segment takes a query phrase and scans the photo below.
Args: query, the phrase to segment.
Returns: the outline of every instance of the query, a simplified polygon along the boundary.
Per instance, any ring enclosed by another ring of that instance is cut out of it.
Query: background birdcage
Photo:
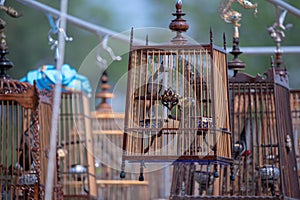
[[[16,80],[1,78],[0,98],[1,142],[0,156],[1,168],[1,199],[44,199],[44,193],[47,169],[49,145],[52,106],[49,92],[39,91],[36,86],[28,83],[22,83]],[[54,188],[54,192],[53,199],[60,199],[60,191]],[[57,177],[57,173],[53,174],[54,183],[54,187],[58,187]]]
[[[299,136],[300,126],[300,91],[295,89],[294,89],[290,91],[290,103],[292,120],[294,139],[294,144],[297,164],[298,173],[297,174],[299,180],[300,182],[300,140]]]
[[[114,112],[108,101],[113,97],[113,94],[108,91],[111,87],[108,83],[108,76],[106,71],[104,71],[101,78],[101,90],[95,97],[101,99],[101,101],[92,114],[93,122],[93,137],[95,154],[96,164],[96,168],[97,188],[100,199],[149,199],[149,185],[148,181],[142,182],[137,181],[134,174],[130,175],[130,179],[125,181],[119,179],[119,171],[118,169],[121,163],[123,130],[124,120],[124,113],[118,113]]]
[[[293,144],[294,140],[291,119],[289,89],[286,70],[278,67],[272,67],[266,72],[264,76],[251,77],[251,76],[243,73],[239,73],[230,79],[231,110],[231,114],[233,141],[233,149],[235,180],[232,186],[233,190],[232,194],[236,196],[243,196],[264,197],[277,198],[282,196],[286,197],[299,198],[298,180],[296,170],[295,150]]]
[[[123,131],[122,127],[124,122],[124,113],[117,113],[104,111],[98,108],[92,115],[93,119],[93,137],[95,152],[96,166],[96,179],[98,192],[100,199],[149,199],[149,181],[139,182],[134,174],[130,176],[129,180],[124,181],[119,179],[119,173],[118,167],[120,166],[121,160]]]
[[[63,188],[64,199],[69,199],[73,198],[80,199],[96,199],[97,195],[96,185],[95,170],[91,123],[89,98],[82,92],[77,92],[62,92],[61,102],[59,128],[58,141],[59,167],[60,177]]]

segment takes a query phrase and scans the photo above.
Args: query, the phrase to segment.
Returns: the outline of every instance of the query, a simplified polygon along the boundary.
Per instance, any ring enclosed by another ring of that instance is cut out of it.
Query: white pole
[[[287,3],[281,0],[265,0],[272,4],[276,6],[279,6],[285,9],[290,13],[299,18],[300,18],[300,10],[298,8],[294,7]]]
[[[56,168],[56,157],[57,137],[58,129],[59,113],[61,97],[61,81],[62,83],[61,69],[64,62],[64,56],[65,44],[64,31],[66,31],[66,16],[68,4],[68,0],[61,0],[61,4],[60,25],[58,33],[58,42],[57,51],[59,51],[55,53],[56,64],[56,68],[58,73],[57,80],[54,91],[53,108],[52,119],[50,139],[50,145],[47,175],[46,179],[45,194],[45,200],[51,200],[53,191],[53,181]]]
[[[276,51],[276,46],[265,46],[255,47],[251,47],[243,46],[245,47],[240,47],[241,52],[243,52],[243,54],[252,55],[274,54]],[[281,46],[281,50],[283,54],[287,55],[288,54],[296,54],[294,55],[300,54],[300,46]],[[228,47],[228,50],[226,51],[230,52],[232,48],[233,47]]]

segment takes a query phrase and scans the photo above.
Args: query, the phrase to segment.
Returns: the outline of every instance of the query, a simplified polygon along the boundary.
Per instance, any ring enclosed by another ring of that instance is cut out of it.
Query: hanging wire
[[[101,51],[102,49],[100,45],[98,46],[97,50],[96,57],[97,64],[100,68],[101,69],[104,71],[107,67],[107,60],[101,57]],[[100,44],[102,40],[101,41],[101,36],[97,34],[97,37],[99,41],[99,44]]]
[[[99,35],[97,35],[100,43],[101,42],[101,46],[99,45],[98,49],[97,50],[96,60],[97,60],[99,66],[104,70],[107,68],[107,64],[108,64],[106,59],[101,56],[101,50],[107,51],[109,55],[113,61],[120,61],[123,59],[119,56],[116,56],[111,47],[108,46],[108,43],[109,35],[105,35],[102,41],[102,43],[101,40],[101,36]]]
[[[63,35],[64,41],[69,42],[73,41],[73,38],[68,36],[67,35],[64,29],[60,27],[60,18],[57,19],[55,23],[53,17],[49,14],[47,14],[48,22],[49,20],[50,29],[48,33],[48,42],[51,46],[50,48],[51,50],[55,50],[55,60],[59,59],[58,43],[58,39],[53,39],[56,37],[61,33]]]
[[[114,62],[115,60],[120,61],[122,58],[120,56],[116,56],[113,51],[111,47],[108,46],[108,41],[109,35],[105,35],[104,40],[103,38],[102,45],[103,49],[107,51]]]

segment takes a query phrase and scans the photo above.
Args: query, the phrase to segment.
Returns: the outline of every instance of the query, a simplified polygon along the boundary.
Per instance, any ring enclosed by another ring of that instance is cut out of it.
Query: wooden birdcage
[[[230,133],[227,71],[226,56],[226,51],[212,44],[212,32],[211,36],[211,43],[206,45],[188,44],[181,33],[188,28],[181,16],[185,14],[181,10],[182,5],[180,0],[176,5],[176,19],[170,24],[170,28],[178,33],[170,43],[154,45],[149,45],[146,40],[146,45],[135,45],[133,41],[133,30],[131,37],[128,71],[124,134],[121,178],[125,178],[125,161],[141,163],[140,175],[139,180],[144,180],[143,173],[143,165],[148,162],[190,162],[215,164],[215,170],[217,172],[220,164],[228,165],[231,160],[231,137]]]
[[[105,70],[101,78],[102,83],[101,86],[101,90],[96,96],[96,98],[102,98],[100,103],[92,114],[93,122],[93,136],[95,157],[97,164],[96,170],[97,186],[99,196],[103,199],[149,199],[149,185],[147,181],[143,182],[138,182],[133,174],[129,180],[124,181],[119,179],[119,169],[122,152],[121,150],[122,146],[123,133],[124,117],[124,113],[115,113],[107,101],[113,97],[113,94],[107,90],[111,87],[108,83],[108,76]]]
[[[294,137],[294,144],[297,164],[298,174],[299,184],[300,182],[300,139],[299,135],[300,127],[300,91],[297,89],[290,91],[290,102],[292,121]]]
[[[231,105],[231,115],[233,142],[233,156],[235,160],[234,170],[235,174],[235,180],[232,186],[233,188],[232,194],[235,196],[246,196],[249,198],[270,198],[274,199],[291,198],[300,199],[299,184],[296,171],[297,167],[295,155],[295,151],[293,143],[294,139],[291,120],[289,88],[286,70],[278,67],[272,67],[262,76],[253,77],[243,73],[238,73],[229,80],[230,85]]]
[[[61,102],[58,140],[58,150],[60,166],[60,177],[63,188],[63,193],[64,199],[70,199],[74,198],[79,199],[97,199],[97,194],[95,172],[95,167],[93,149],[91,122],[89,98],[81,92],[77,92],[62,92]]]
[[[0,63],[0,147],[0,199],[44,199],[48,159],[48,154],[50,147],[50,134],[52,106],[51,101],[51,92],[41,91],[34,85],[11,79],[6,73],[7,70],[13,67],[13,63],[8,60],[5,56],[8,52],[5,40],[4,29],[1,29],[1,47],[0,52],[1,56]],[[59,184],[56,171],[53,175],[54,182],[53,191],[53,199],[61,199],[61,195],[59,191]]]
[[[1,145],[0,154],[1,178],[0,182],[1,186],[1,199],[44,199],[45,184],[47,171],[50,131],[51,121],[51,110],[52,106],[49,97],[43,92],[39,92],[35,86],[27,83],[22,83],[18,81],[9,79],[0,79],[0,115],[1,125],[0,129]],[[53,191],[57,194],[52,199],[60,199],[60,195],[57,189]],[[58,186],[56,172],[53,177],[54,179],[54,187]]]

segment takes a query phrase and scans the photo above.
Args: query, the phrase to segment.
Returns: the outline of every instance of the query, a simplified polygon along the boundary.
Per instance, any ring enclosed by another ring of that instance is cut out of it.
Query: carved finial
[[[273,69],[274,65],[274,60],[273,56],[270,57],[271,66]]]
[[[108,84],[108,76],[106,70],[102,73],[101,80],[102,83],[100,87],[101,87],[101,91],[97,94],[96,93],[96,98],[100,98],[102,99],[101,103],[97,106],[96,111],[99,112],[112,112],[112,107],[107,103],[107,99],[109,99],[113,98],[113,94],[107,91],[112,87]]]
[[[276,7],[276,16],[277,18],[275,23],[271,26],[267,28],[269,34],[276,44],[276,65],[277,67],[281,67],[282,61],[282,56],[281,43],[284,41],[285,37],[285,31],[291,28],[292,28],[292,24],[288,24],[284,25],[284,21],[287,13],[287,10],[283,10],[278,7]]]
[[[3,79],[8,79],[12,78],[5,72],[14,66],[14,64],[6,58],[6,55],[9,53],[8,48],[6,42],[6,37],[4,33],[4,27],[6,26],[1,26],[6,24],[1,22],[5,22],[2,20],[0,21],[1,25],[0,34],[0,78]]]
[[[231,23],[234,25],[233,36],[233,47],[231,52],[230,53],[234,56],[233,60],[228,62],[228,68],[232,70],[234,70],[234,74],[236,74],[238,70],[243,70],[245,67],[245,63],[238,59],[238,56],[242,53],[239,48],[239,27],[242,25],[238,23],[242,18],[242,14],[236,11],[231,8],[232,4],[232,3],[236,2],[240,4],[244,9],[254,9],[254,15],[258,14],[257,13],[257,3],[253,4],[248,0],[222,0],[219,9],[219,14],[223,20],[227,23]],[[224,44],[224,48],[227,48]]]
[[[229,61],[228,62],[228,69],[233,70],[234,72],[235,75],[238,71],[246,69],[245,68],[246,64],[237,57],[241,54],[242,54],[242,53],[239,48],[239,38],[235,38],[234,36],[233,40],[233,44],[232,51],[230,53],[234,56],[233,60]]]
[[[3,79],[10,79],[10,76],[6,74],[6,71],[13,67],[14,66],[13,63],[6,58],[6,55],[9,53],[8,48],[6,41],[6,36],[4,32],[6,26],[6,22],[2,19],[0,17],[0,78]],[[9,16],[16,18],[22,16],[18,12],[11,7],[7,7],[3,5],[4,3],[1,6],[0,4],[0,9],[1,11],[5,11]]]
[[[210,28],[210,42],[212,45],[213,41],[213,31],[211,26]]]
[[[226,41],[226,34],[227,33],[223,32],[223,47],[225,51],[227,47],[226,44],[227,46]]]
[[[132,26],[130,33],[130,46],[132,46],[133,42],[133,31],[134,33],[133,28]]]
[[[169,28],[173,31],[176,31],[177,35],[172,40],[172,42],[177,43],[186,43],[187,41],[181,34],[182,32],[186,32],[188,30],[189,26],[187,22],[181,17],[185,15],[186,14],[182,12],[182,1],[180,0],[178,0],[175,7],[176,7],[176,12],[171,15],[176,16],[176,18],[169,24]]]
[[[182,0],[178,0],[176,4],[176,6],[175,6],[179,13],[180,11],[181,13],[182,7]]]
[[[248,0],[222,0],[219,9],[219,14],[221,17],[226,23],[230,23],[234,24],[235,27],[240,27],[239,21],[242,19],[242,14],[237,11],[236,11],[231,8],[232,4],[232,3],[237,2],[245,9],[254,9],[254,13],[255,17],[257,13],[257,3],[254,4],[252,3]]]
[[[238,22],[242,19],[242,15],[240,12],[236,11],[231,8],[232,4],[232,3],[237,2],[245,9],[254,9],[254,14],[256,17],[257,11],[257,3],[254,4],[252,3],[248,0],[222,0],[222,1],[219,8],[219,14],[222,19],[227,23],[232,23],[234,26],[234,36],[235,38],[239,38],[239,30],[238,28],[242,25]]]

